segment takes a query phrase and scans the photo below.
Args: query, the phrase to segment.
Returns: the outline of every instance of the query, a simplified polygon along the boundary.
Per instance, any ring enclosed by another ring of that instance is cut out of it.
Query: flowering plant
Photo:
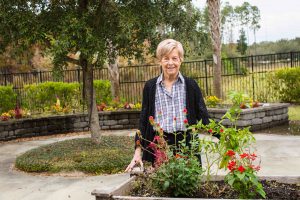
[[[141,105],[140,103],[132,104],[134,103],[125,102],[123,103],[118,100],[119,99],[115,99],[107,105],[106,103],[102,102],[99,104],[97,104],[97,110],[100,111],[115,111],[119,109],[123,109],[130,110],[132,109],[139,110],[141,109]]]
[[[257,195],[255,194],[260,194],[264,199],[266,195],[263,189],[262,185],[259,181],[256,175],[257,171],[261,170],[260,169],[260,165],[253,165],[253,162],[257,159],[257,155],[253,153],[252,154],[248,153],[236,154],[233,150],[229,150],[226,152],[226,156],[229,157],[230,161],[227,166],[228,170],[230,171],[225,177],[225,181],[232,187],[237,191],[239,192],[240,196],[240,198],[253,198]]]
[[[221,169],[230,170],[226,176],[226,182],[239,192],[241,197],[249,197],[249,195],[254,195],[259,194],[263,197],[266,197],[261,184],[259,182],[256,173],[259,169],[259,165],[255,166],[253,162],[256,158],[256,154],[244,153],[249,152],[255,139],[248,128],[238,129],[236,123],[241,111],[240,104],[240,97],[238,92],[230,96],[233,100],[233,105],[218,123],[211,119],[209,124],[204,124],[200,121],[194,125],[189,125],[186,117],[184,123],[189,133],[190,143],[187,145],[187,134],[185,131],[183,140],[179,141],[179,145],[172,145],[168,146],[164,141],[163,132],[159,124],[155,122],[153,116],[148,119],[158,134],[150,145],[151,149],[154,150],[155,160],[155,170],[151,178],[153,186],[159,191],[163,191],[175,196],[184,195],[190,195],[200,187],[199,181],[203,178],[202,176],[205,172],[207,184],[210,180],[210,176],[214,173],[211,166],[216,165]],[[202,167],[197,158],[200,155],[205,158],[205,165]],[[225,120],[230,121],[230,126],[226,127],[221,124]],[[215,142],[211,136],[219,136],[219,141]],[[176,125],[176,117],[174,117],[173,124]],[[175,141],[178,134],[174,131]],[[187,109],[183,112],[187,115]]]
[[[52,106],[51,109],[52,107],[52,112],[55,113],[68,113],[70,112],[70,108],[68,106],[62,107],[61,104],[60,100],[57,96],[56,98],[56,102],[55,105]]]
[[[221,102],[221,99],[217,98],[219,97],[213,96],[207,96],[206,99],[206,104],[208,107],[212,107],[213,108],[217,106],[217,104]]]
[[[11,117],[11,115],[9,113],[5,112],[1,114],[1,121],[6,121],[10,119]]]
[[[229,94],[229,96],[234,104],[239,105],[240,108],[243,109],[259,107],[259,103],[258,101],[254,101],[253,99],[249,97],[250,96],[241,92],[233,91],[232,90]]]
[[[175,145],[168,145],[163,136],[163,130],[158,122],[155,122],[153,116],[149,116],[149,121],[152,126],[157,133],[153,141],[149,141],[149,145],[148,148],[151,149],[155,159],[154,164],[154,172],[150,175],[152,187],[158,190],[165,193],[173,196],[188,195],[196,191],[199,187],[199,183],[201,179],[203,171],[199,162],[199,159],[192,152],[193,147],[189,147],[186,143],[186,133],[184,133],[184,139],[178,143],[176,140],[177,133],[174,131],[175,141]],[[186,118],[182,121],[185,126],[188,126],[188,121]],[[177,117],[173,117],[173,125],[176,126]],[[183,109],[184,116],[188,115],[187,114],[187,109]],[[137,133],[140,138],[144,140],[139,131]],[[136,145],[140,145],[140,141],[138,140]],[[148,151],[146,147],[143,151]]]

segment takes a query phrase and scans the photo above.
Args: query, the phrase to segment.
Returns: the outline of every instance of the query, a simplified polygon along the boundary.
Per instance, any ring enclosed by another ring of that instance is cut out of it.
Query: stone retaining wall
[[[37,118],[12,120],[6,121],[0,121],[0,141],[24,137],[28,137],[71,132],[88,131],[88,118],[86,114],[71,114],[69,115],[61,115]],[[240,118],[237,122],[238,127],[242,128],[243,127],[251,126],[251,130],[258,130],[285,123],[288,123],[288,104],[277,103],[279,104],[270,104],[267,106],[262,106],[257,108],[245,109],[242,112]],[[99,115],[100,126],[102,130],[113,129],[127,129],[138,128],[140,111],[114,111],[112,112],[100,112]],[[226,109],[209,108],[208,111],[213,120],[219,121],[226,112]],[[223,125],[230,125],[229,120],[224,120]]]
[[[289,104],[285,103],[275,103],[271,104],[262,104],[262,106],[256,108],[244,109],[243,109],[237,122],[237,126],[240,128],[251,126],[250,130],[254,131],[263,129],[282,124],[288,123],[288,108]],[[226,109],[208,108],[209,112],[212,119],[219,121],[226,112],[228,110]],[[231,122],[227,119],[225,119],[222,124],[226,126],[231,125]]]
[[[60,115],[37,118],[33,118],[4,121],[0,121],[0,141],[9,140],[17,138],[47,135],[55,134],[59,133],[76,132],[85,131],[89,130],[88,125],[88,118],[87,114],[70,114],[66,115]],[[99,114],[100,128],[104,130],[111,129],[130,129],[138,127],[140,111],[116,111],[114,112],[100,112]]]

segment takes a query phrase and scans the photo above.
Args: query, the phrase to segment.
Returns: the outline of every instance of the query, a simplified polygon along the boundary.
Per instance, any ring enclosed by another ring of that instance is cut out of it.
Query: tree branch
[[[79,60],[72,58],[68,56],[66,56],[65,59],[66,61],[72,63],[76,65],[79,65],[80,67],[80,63]]]

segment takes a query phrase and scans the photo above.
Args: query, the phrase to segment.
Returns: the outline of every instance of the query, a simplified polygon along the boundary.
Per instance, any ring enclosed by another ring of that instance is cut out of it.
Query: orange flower
[[[140,140],[137,140],[136,142],[136,146],[140,146],[141,145]]]

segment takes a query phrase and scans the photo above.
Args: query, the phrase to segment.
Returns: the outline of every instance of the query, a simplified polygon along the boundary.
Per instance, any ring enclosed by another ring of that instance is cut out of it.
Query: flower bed
[[[159,197],[153,196],[153,191],[145,190],[141,190],[138,192],[133,188],[136,188],[137,184],[141,184],[141,180],[145,182],[149,180],[144,180],[137,176],[133,176],[117,187],[112,191],[108,192],[104,190],[99,189],[95,189],[92,193],[95,197],[96,200],[106,200],[110,199],[127,200],[132,200],[136,199],[145,200],[176,200],[187,199],[185,198]],[[267,194],[268,199],[288,199],[296,199],[299,197],[297,191],[299,191],[299,185],[295,185],[300,182],[300,177],[291,177],[273,176],[269,177],[267,176],[259,177],[263,184],[265,190]],[[215,188],[206,188],[207,192],[212,191],[215,196],[211,198],[216,198],[220,199],[222,198],[239,199],[237,195],[227,187],[227,189],[224,183],[220,180],[224,180],[224,176],[213,176],[212,178]],[[199,190],[199,196],[196,198],[210,198],[208,197],[201,196],[201,192]],[[206,193],[202,191],[202,196]],[[225,191],[221,191],[222,189],[226,189]]]
[[[279,177],[279,182],[270,181],[265,179],[273,179],[276,177],[258,177],[257,173],[260,169],[261,160],[254,147],[255,139],[248,127],[238,128],[238,122],[243,116],[239,101],[234,103],[220,118],[220,122],[211,119],[209,124],[204,124],[200,121],[194,125],[189,125],[188,122],[183,122],[189,132],[183,132],[183,139],[179,139],[180,133],[174,132],[175,138],[181,140],[172,144],[168,144],[165,139],[160,124],[156,122],[152,116],[148,118],[156,133],[152,142],[137,131],[138,140],[136,142],[144,152],[150,152],[154,157],[153,169],[146,168],[145,174],[141,174],[136,180],[132,179],[121,187],[110,193],[96,190],[92,193],[98,199],[174,199],[169,197],[217,198],[244,199],[270,198],[281,199],[288,196],[291,199],[298,199],[299,185],[288,184],[284,181],[299,183],[300,177],[294,177],[294,180],[287,177]],[[219,176],[217,172],[212,170],[213,166],[225,171],[226,176]],[[251,120],[255,118],[255,114],[251,111],[252,116],[241,120]],[[230,122],[227,127],[221,123],[226,120]],[[284,114],[278,111],[274,111],[273,114],[278,115]],[[220,140],[214,141],[212,136],[217,136]],[[183,111],[186,117],[188,114],[184,108]],[[201,163],[201,159],[205,159],[205,164]],[[130,195],[128,196],[119,196],[121,195]]]
[[[34,118],[11,119],[7,121],[0,121],[0,140],[9,140],[22,137],[28,137],[60,133],[84,131],[88,131],[88,118],[86,114],[68,114],[64,115],[55,115],[46,117]],[[259,107],[247,109],[243,109],[237,122],[237,126],[240,128],[244,127],[251,126],[250,130],[259,130],[281,124],[288,123],[288,108],[289,104],[283,103],[275,103],[273,104],[265,104]],[[125,129],[138,128],[140,111],[134,110],[124,110],[120,111],[104,111],[99,112],[100,127],[104,130],[113,129]],[[219,121],[228,109],[222,108],[208,108],[208,111],[213,120]],[[223,124],[226,125],[230,125],[230,121],[224,119]]]
[[[240,128],[251,126],[250,130],[253,131],[260,130],[282,124],[288,123],[288,108],[289,104],[287,103],[266,103],[264,104],[260,104],[260,106],[254,108],[242,109],[239,119],[237,121],[237,127]],[[225,108],[208,108],[208,112],[209,112],[211,118],[217,121],[220,121],[221,119],[227,111],[229,109]],[[231,125],[230,120],[226,119],[221,123],[226,126]]]

